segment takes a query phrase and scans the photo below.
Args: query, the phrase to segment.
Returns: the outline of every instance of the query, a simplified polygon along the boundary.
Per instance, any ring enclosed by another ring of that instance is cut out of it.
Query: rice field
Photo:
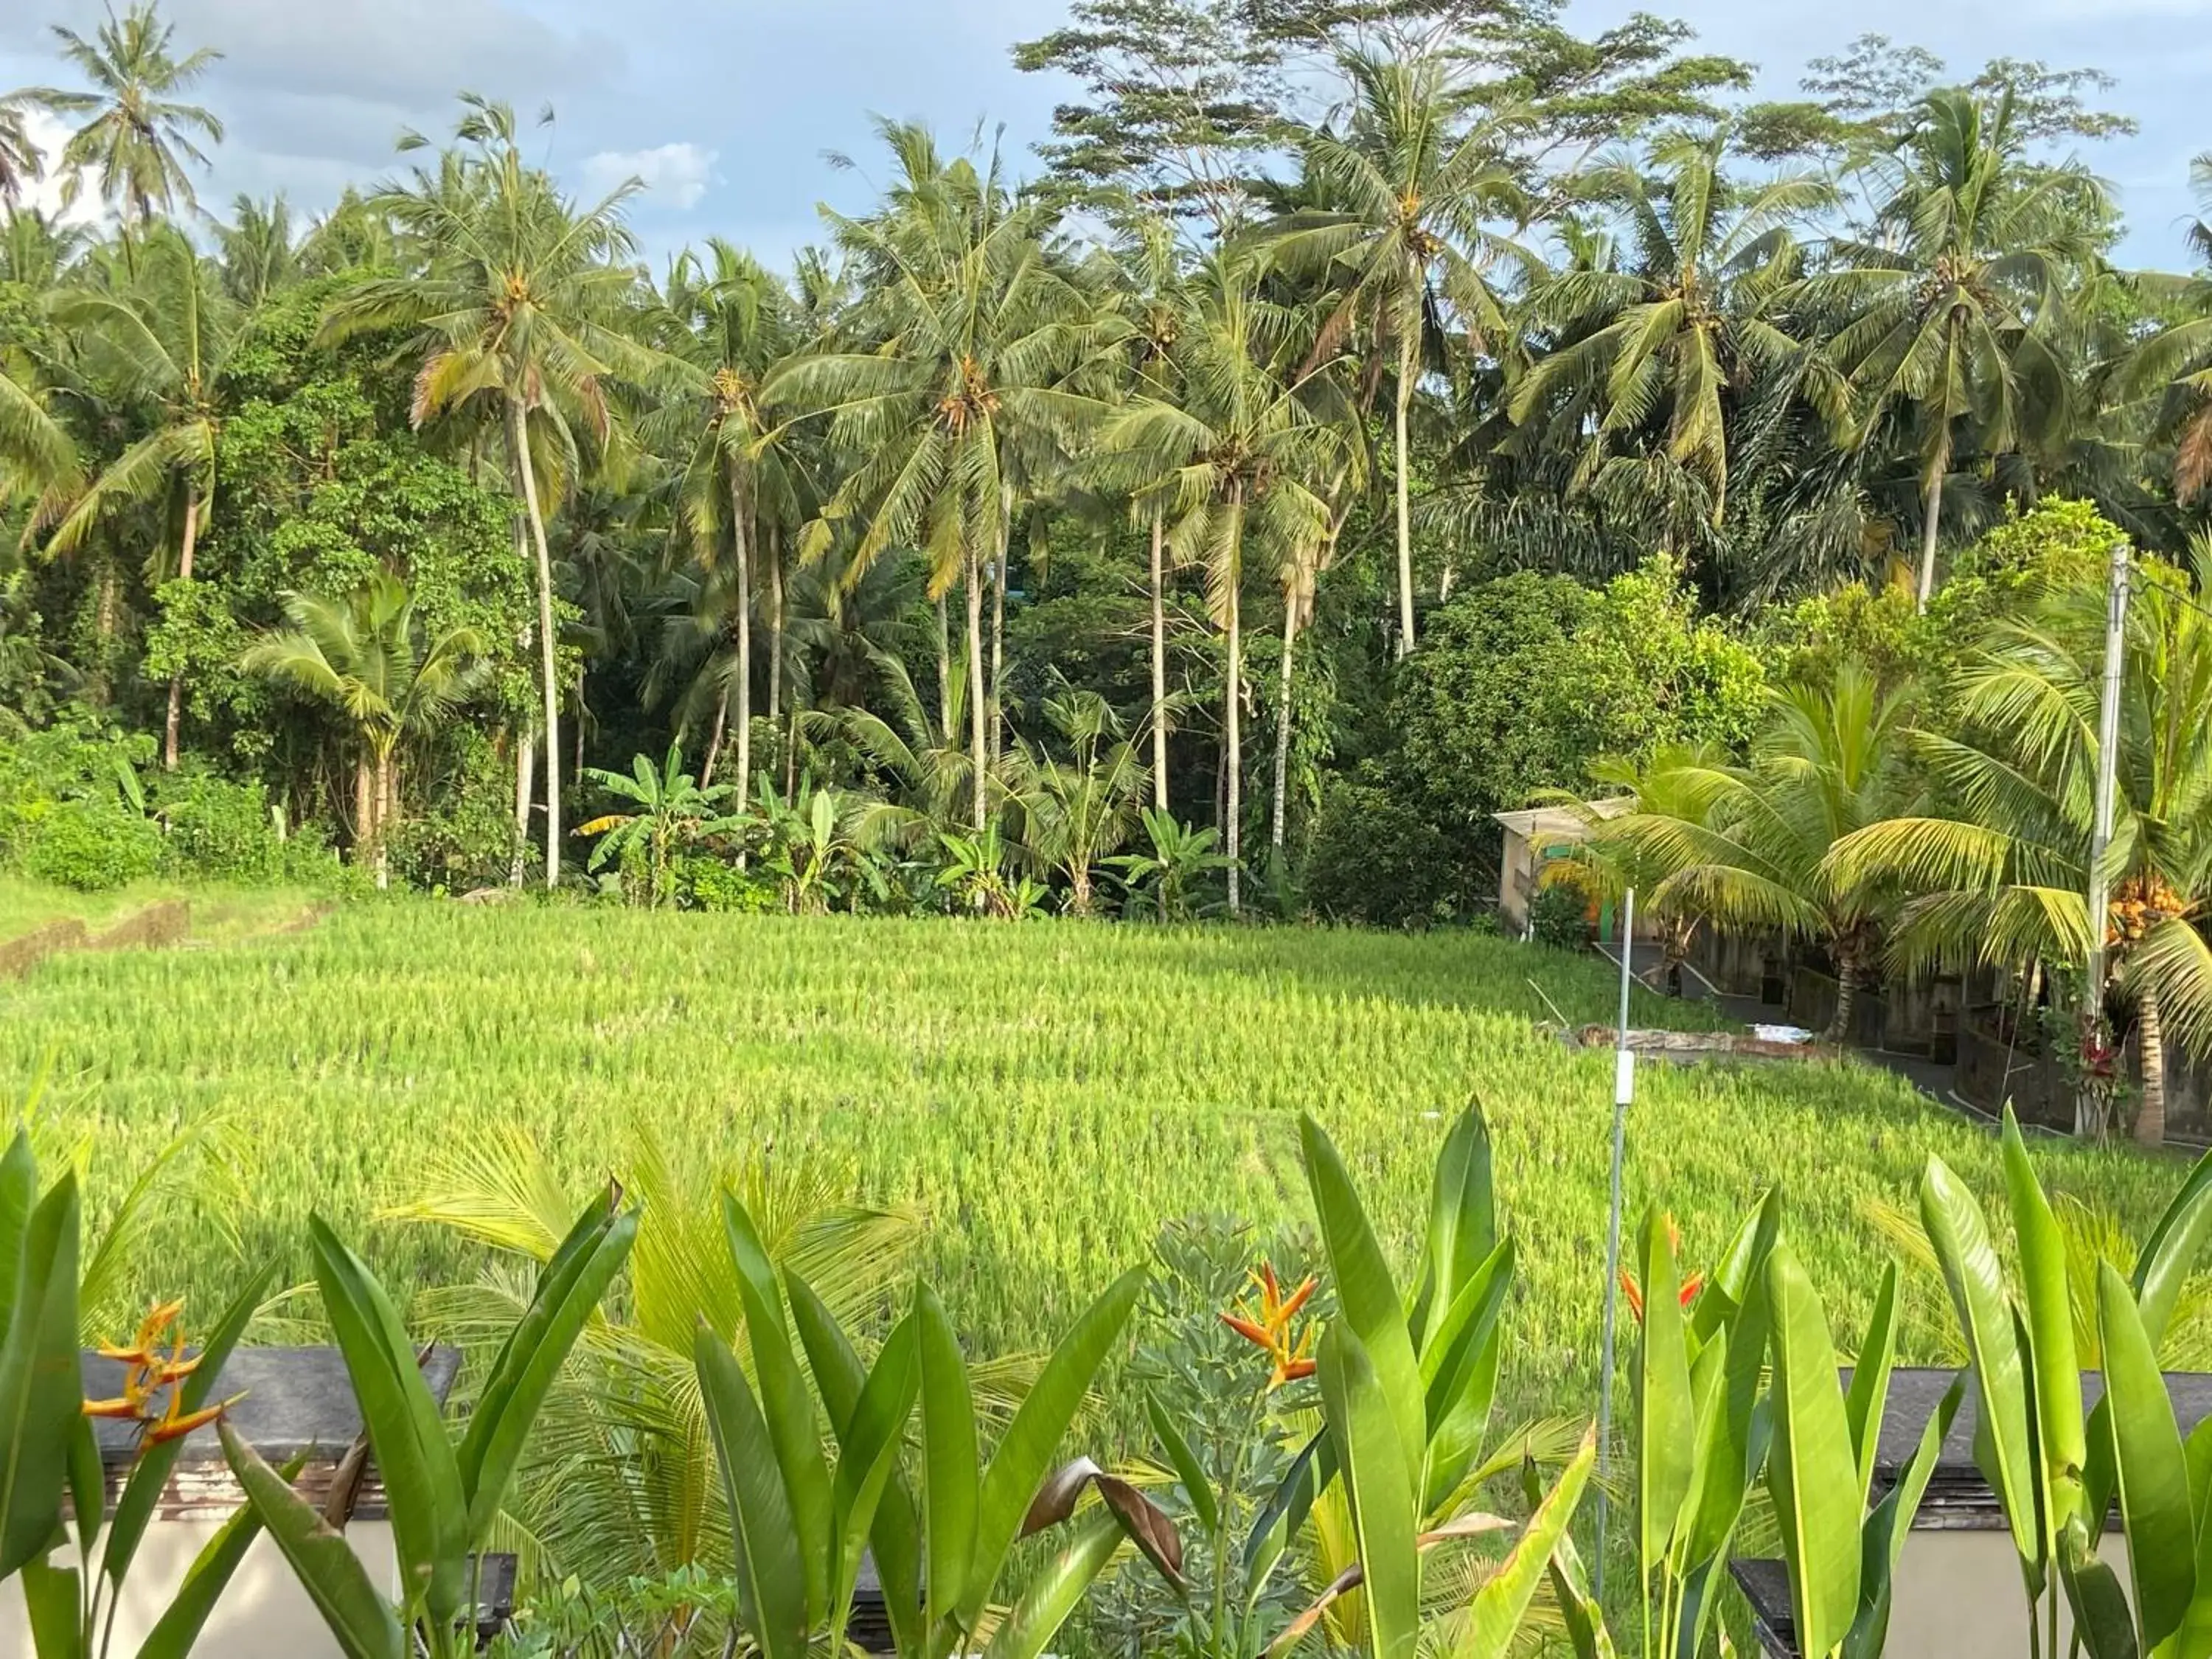
[[[21,1100],[44,1069],[43,1134],[89,1141],[95,1211],[185,1125],[220,1123],[222,1180],[164,1197],[137,1289],[212,1302],[270,1252],[304,1278],[303,1221],[319,1208],[409,1292],[472,1275],[477,1264],[448,1233],[374,1219],[384,1205],[422,1195],[428,1161],[510,1129],[532,1136],[581,1194],[621,1164],[641,1123],[698,1169],[759,1157],[825,1161],[867,1196],[918,1203],[928,1215],[928,1270],[979,1352],[1032,1347],[1120,1267],[1140,1260],[1164,1218],[1205,1212],[1295,1225],[1306,1206],[1296,1158],[1296,1115],[1312,1111],[1336,1139],[1407,1260],[1444,1119],[1472,1094],[1489,1110],[1504,1206],[1522,1243],[1507,1395],[1523,1410],[1586,1406],[1596,1365],[1612,1055],[1569,1053],[1534,1029],[1553,1005],[1575,1022],[1610,1018],[1612,988],[1602,964],[1480,936],[659,915],[522,904],[480,909],[415,898],[348,906],[308,932],[239,937],[214,948],[59,957],[0,990],[0,1092]],[[1871,1196],[1909,1203],[1925,1156],[1936,1150],[1989,1195],[1997,1190],[1994,1140],[1868,1067],[1741,1066],[1643,1071],[1629,1155],[1632,1208],[1655,1196],[1680,1218],[1691,1259],[1708,1257],[1765,1185],[1785,1185],[1793,1232],[1848,1342],[1864,1312],[1885,1248],[1859,1207]],[[2110,1209],[2139,1231],[2180,1178],[2180,1163],[2049,1144],[2039,1154],[2051,1187]],[[1695,1016],[1655,1000],[1639,1018]]]

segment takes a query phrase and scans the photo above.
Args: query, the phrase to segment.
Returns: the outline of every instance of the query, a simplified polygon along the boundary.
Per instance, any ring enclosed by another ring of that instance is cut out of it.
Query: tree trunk
[[[1395,414],[1395,505],[1401,631],[1397,653],[1401,659],[1413,649],[1416,639],[1410,539],[1408,454],[1408,417],[1418,341],[1411,333],[1401,342]]]
[[[1242,666],[1241,603],[1241,549],[1243,495],[1241,485],[1233,488],[1230,510],[1234,520],[1230,531],[1231,566],[1226,587],[1228,659],[1224,692],[1225,805],[1224,851],[1231,862],[1227,868],[1228,911],[1232,919],[1239,914],[1241,896],[1241,685]]]
[[[771,526],[767,537],[770,587],[770,658],[769,668],[769,716],[772,726],[781,718],[785,615],[785,590],[781,556],[781,542],[778,532]]]
[[[525,503],[536,556],[545,765],[544,795],[546,819],[544,886],[550,890],[557,887],[560,872],[560,766],[557,655],[553,611],[553,582],[549,547],[531,460],[526,410],[520,398],[510,397],[507,404],[511,455]]]
[[[1151,662],[1152,706],[1152,738],[1154,806],[1162,812],[1168,809],[1168,735],[1164,709],[1166,683],[1164,572],[1164,514],[1161,507],[1154,505],[1151,532]]]
[[[173,772],[178,768],[184,678],[181,667],[173,672],[168,688],[164,732],[163,769]],[[198,530],[199,505],[197,491],[187,487],[178,575],[179,582],[189,584],[192,579]]]
[[[2154,989],[2146,988],[2137,997],[2137,1032],[2142,1080],[2142,1099],[2135,1124],[2135,1138],[2139,1144],[2148,1146],[2163,1145],[2166,1138],[2166,1069],[2161,1012],[2158,995]]]
[[[1279,856],[1285,845],[1288,771],[1292,738],[1293,653],[1298,619],[1299,599],[1295,591],[1286,594],[1279,690],[1279,731],[1273,770],[1271,822],[1271,849]]]
[[[727,708],[727,697],[726,692],[716,696],[714,717],[702,764],[699,783],[702,789],[711,785],[720,751],[725,739]]]
[[[1917,610],[1924,613],[1932,596],[1946,463],[1939,463],[1929,474],[1924,497],[1923,538],[1917,599]]]
[[[518,889],[524,885],[537,747],[536,734],[525,726],[516,734],[516,787],[514,802],[514,833],[509,872],[509,884]]]
[[[949,613],[945,596],[941,592],[935,600],[938,627],[937,641],[940,720],[939,734],[940,743],[949,746],[952,739],[952,696],[951,676],[951,669]]]
[[[970,683],[970,757],[973,776],[971,827],[980,837],[988,825],[987,784],[988,755],[985,698],[983,695],[982,582],[981,563],[972,549],[968,555],[966,577],[968,672]]]
[[[1000,682],[1003,665],[1005,601],[1010,557],[1011,526],[1011,502],[1009,499],[1000,520],[999,549],[994,567],[995,574],[992,585],[993,604],[991,630],[989,695],[989,754],[994,765],[1003,754],[1004,728]]]
[[[357,866],[371,861],[374,855],[374,821],[375,811],[374,772],[370,755],[364,753],[356,760],[355,782],[353,861]]]
[[[388,888],[389,873],[388,836],[397,820],[397,786],[395,764],[392,751],[388,748],[379,753],[378,763],[375,848],[376,884],[380,890]]]
[[[736,610],[737,689],[736,719],[738,726],[736,765],[740,792],[750,788],[751,768],[750,694],[751,649],[750,550],[747,514],[739,478],[732,474],[730,489],[734,536],[737,587]]]
[[[1071,888],[1069,911],[1073,916],[1087,917],[1091,914],[1091,879],[1088,863],[1073,865],[1070,871]]]
[[[1826,1042],[1840,1045],[1846,1040],[1856,1005],[1858,989],[1858,969],[1855,960],[1848,957],[1839,957],[1837,961],[1838,976],[1838,994],[1835,1011],[1821,1038]]]

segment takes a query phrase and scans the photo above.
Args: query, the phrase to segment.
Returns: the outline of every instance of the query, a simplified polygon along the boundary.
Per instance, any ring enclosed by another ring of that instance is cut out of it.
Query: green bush
[[[90,798],[59,802],[40,816],[23,837],[20,862],[26,873],[39,880],[86,891],[111,890],[152,875],[162,860],[163,840],[155,823],[118,803]]]
[[[1330,921],[1398,927],[1422,927],[1461,920],[1473,912],[1480,874],[1455,852],[1442,830],[1390,790],[1370,782],[1336,779],[1326,787],[1302,876],[1307,900],[1316,913]]]
[[[1579,884],[1571,879],[1554,879],[1541,885],[1531,900],[1529,914],[1531,936],[1535,942],[1554,948],[1580,951],[1587,945],[1590,936],[1589,896]]]
[[[722,860],[707,856],[695,856],[677,860],[673,874],[679,902],[686,907],[715,913],[763,914],[780,908],[780,883]]]

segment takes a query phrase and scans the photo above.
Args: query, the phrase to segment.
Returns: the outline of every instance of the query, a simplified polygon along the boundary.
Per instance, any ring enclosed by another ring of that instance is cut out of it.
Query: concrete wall
[[[227,1659],[343,1659],[341,1650],[276,1546],[264,1534],[252,1545],[204,1627],[196,1652]],[[221,1527],[222,1516],[203,1516],[189,1519],[157,1518],[149,1527],[133,1564],[116,1616],[113,1653],[132,1654],[169,1605],[195,1558]],[[348,1525],[345,1534],[374,1583],[389,1593],[396,1589],[396,1558],[388,1522],[356,1520]],[[0,1656],[27,1656],[33,1650],[18,1579],[0,1583]],[[57,1553],[56,1561],[74,1564],[74,1553]]]
[[[1894,1579],[1893,1612],[1885,1659],[2018,1659],[2027,1651],[2026,1600],[2016,1556],[2008,1531],[1996,1529],[1954,1530],[1917,1528],[1911,1533]],[[2124,1543],[2118,1531],[2107,1534],[2099,1555],[2116,1571],[2124,1588],[2130,1583]],[[2072,1620],[2062,1604],[2062,1650],[2070,1639]]]

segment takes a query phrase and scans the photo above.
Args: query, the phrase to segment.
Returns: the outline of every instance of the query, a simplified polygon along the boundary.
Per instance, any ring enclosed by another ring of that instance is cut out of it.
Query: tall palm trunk
[[[746,506],[740,478],[733,472],[730,483],[737,582],[736,611],[737,689],[736,719],[738,727],[736,766],[740,792],[750,790],[751,773],[751,686],[750,555]]]
[[[972,829],[980,836],[988,824],[987,798],[988,747],[986,698],[983,693],[982,579],[981,562],[972,547],[967,556],[966,585],[968,672],[970,685],[970,757],[973,772]]]
[[[516,732],[514,824],[509,875],[509,886],[520,889],[525,881],[537,746],[536,733],[525,726]]]
[[[1164,709],[1166,684],[1164,570],[1164,511],[1157,503],[1153,508],[1151,530],[1151,637],[1152,786],[1154,807],[1164,812],[1168,807],[1168,735]]]
[[[1395,414],[1395,505],[1401,632],[1396,653],[1401,659],[1413,649],[1416,639],[1410,538],[1408,434],[1408,419],[1418,343],[1417,334],[1409,331],[1401,345]]]
[[[1010,556],[1011,530],[1011,495],[1009,491],[1000,519],[999,547],[994,567],[989,692],[989,754],[994,766],[1002,756],[1004,731],[1000,683],[1003,662],[1005,603]]]
[[[1847,1040],[1859,988],[1859,968],[1855,957],[1840,954],[1837,958],[1838,989],[1836,1007],[1829,1024],[1822,1035],[1822,1041],[1838,1046]]]
[[[2135,1122],[2135,1136],[2139,1145],[2162,1146],[2166,1137],[2167,1085],[2166,1052],[2163,1038],[2161,1010],[2157,992],[2146,987],[2137,996],[2137,1033],[2142,1081],[2141,1105]]]
[[[168,690],[164,732],[163,769],[174,772],[178,765],[184,679],[181,666],[173,673]],[[192,580],[200,503],[196,490],[187,487],[179,568],[179,580],[188,585]]]
[[[1924,613],[1932,596],[1946,462],[1938,462],[1932,470],[1924,493],[1923,535],[1917,595],[1917,610]]]
[[[354,784],[354,823],[353,862],[357,866],[374,860],[375,843],[375,772],[371,755],[366,749],[356,759]]]
[[[781,717],[783,693],[787,592],[781,556],[782,544],[781,530],[771,523],[768,538],[771,591],[771,656],[769,666],[769,715],[772,721]]]
[[[1227,858],[1228,911],[1232,919],[1239,914],[1241,896],[1241,720],[1242,641],[1241,623],[1241,545],[1243,500],[1242,484],[1233,487],[1230,508],[1233,520],[1229,536],[1230,560],[1226,601],[1228,659],[1224,692],[1224,842]]]
[[[1300,599],[1294,584],[1285,600],[1279,691],[1279,732],[1273,769],[1271,823],[1271,849],[1279,855],[1285,845],[1288,771],[1292,738],[1293,652],[1297,629]]]
[[[948,745],[951,740],[952,713],[951,664],[949,611],[945,596],[941,593],[936,598],[938,679],[940,718],[939,740]]]
[[[726,694],[715,698],[714,717],[704,753],[699,781],[702,787],[711,785],[718,758],[726,737],[727,698]]]
[[[389,883],[389,834],[397,823],[397,783],[395,761],[392,747],[387,745],[379,750],[376,787],[375,882],[379,890],[387,889]]]
[[[553,612],[553,582],[549,547],[531,459],[525,406],[519,396],[507,400],[510,453],[525,504],[535,550],[540,644],[545,774],[543,790],[545,810],[545,887],[550,890],[557,887],[560,872],[560,766],[557,654]]]

